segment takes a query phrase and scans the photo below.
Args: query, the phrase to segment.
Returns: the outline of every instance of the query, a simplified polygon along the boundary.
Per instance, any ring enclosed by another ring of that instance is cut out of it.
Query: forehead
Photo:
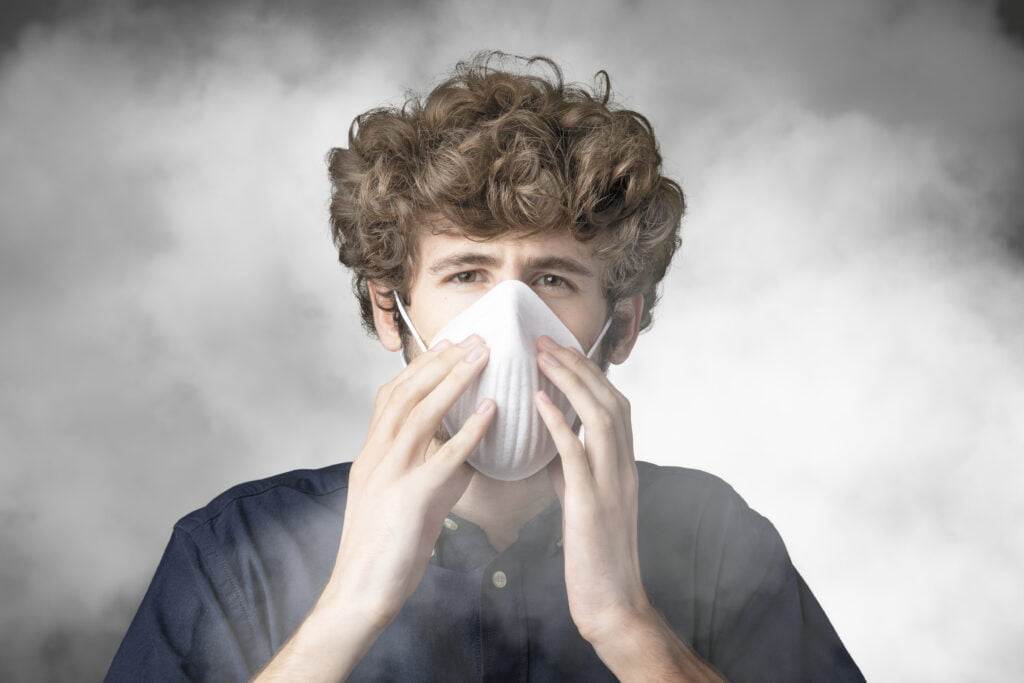
[[[569,230],[550,231],[523,237],[515,234],[485,240],[475,237],[468,237],[458,228],[446,226],[440,229],[435,226],[434,231],[422,230],[417,237],[418,270],[436,260],[456,252],[477,252],[495,257],[503,262],[514,262],[540,256],[557,256],[574,258],[597,272],[597,266],[593,251],[592,243],[583,243],[573,237]]]

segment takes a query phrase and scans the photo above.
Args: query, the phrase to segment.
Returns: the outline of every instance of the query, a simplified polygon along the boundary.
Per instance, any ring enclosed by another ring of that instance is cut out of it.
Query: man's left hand
[[[533,399],[561,454],[547,468],[563,509],[563,544],[569,611],[581,635],[592,642],[613,634],[626,625],[648,617],[652,608],[642,583],[637,544],[638,522],[638,475],[633,451],[630,405],[626,397],[612,385],[598,366],[576,350],[559,345],[545,335],[538,339],[538,366],[557,388],[565,394],[586,428],[584,441],[574,433],[562,413],[542,390]]]

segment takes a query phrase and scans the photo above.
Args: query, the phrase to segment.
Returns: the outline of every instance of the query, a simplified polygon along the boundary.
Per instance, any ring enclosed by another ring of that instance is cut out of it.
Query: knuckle
[[[465,434],[460,433],[445,443],[439,450],[437,456],[441,461],[454,458],[459,458],[469,449],[470,445]]]
[[[464,444],[467,440],[472,441],[478,439],[477,432],[479,428],[476,414],[471,416],[461,425],[454,423],[451,430],[445,429],[448,435],[444,443]]]
[[[468,421],[456,433],[451,440],[456,442],[461,448],[468,448],[473,446],[481,439],[489,424],[487,416],[474,413]]]
[[[613,418],[610,412],[605,409],[599,409],[594,412],[593,419],[595,428],[603,430],[610,429],[613,425]]]
[[[411,425],[415,428],[422,428],[432,421],[432,414],[434,411],[433,403],[426,399],[415,406],[410,412],[405,424]]]
[[[410,382],[406,380],[395,386],[391,392],[389,399],[400,403],[404,403],[408,401],[413,397],[414,389]]]
[[[447,378],[454,377],[461,377],[471,375],[474,369],[474,364],[466,362],[460,362],[463,358],[456,358],[455,360],[448,369]]]
[[[399,429],[400,433],[403,433],[411,429],[415,429],[421,423],[422,417],[422,408],[418,405],[411,409],[402,423]]]
[[[457,391],[461,392],[473,379],[478,373],[482,366],[478,366],[474,364],[460,363],[448,374],[443,383],[446,391]]]
[[[454,365],[466,355],[468,354],[469,350],[463,347],[453,346],[440,353],[436,361],[436,362],[452,366]]]
[[[440,450],[449,455],[456,455],[468,448],[469,444],[472,440],[466,429],[461,429],[447,441],[443,445]]]
[[[609,412],[621,410],[621,405],[616,395],[613,391],[609,391],[602,388],[598,393],[602,402]]]

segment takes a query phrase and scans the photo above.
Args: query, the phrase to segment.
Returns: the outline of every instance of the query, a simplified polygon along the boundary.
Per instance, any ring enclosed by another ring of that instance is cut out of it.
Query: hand
[[[545,335],[538,340],[538,365],[546,377],[565,394],[585,426],[585,444],[574,434],[564,415],[543,391],[538,391],[534,402],[561,455],[547,469],[563,508],[563,543],[566,585],[571,615],[582,637],[592,642],[615,632],[619,626],[649,615],[651,607],[642,583],[637,546],[638,475],[633,450],[629,401],[611,384],[595,363],[574,349],[562,347]]]
[[[416,357],[397,377],[378,390],[367,438],[350,471],[345,517],[335,568],[324,594],[341,594],[344,602],[356,599],[367,615],[385,624],[392,620],[421,581],[445,517],[464,492],[474,473],[465,461],[485,433],[495,413],[494,400],[487,399],[455,435],[425,460],[427,448],[447,411],[487,363],[488,348],[479,336],[473,335],[454,347],[446,341]]]

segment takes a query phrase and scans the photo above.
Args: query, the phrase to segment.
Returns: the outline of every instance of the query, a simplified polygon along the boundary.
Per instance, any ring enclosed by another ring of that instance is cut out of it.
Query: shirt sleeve
[[[728,681],[827,681],[831,682],[864,681],[864,677],[852,659],[819,603],[793,564],[781,536],[770,521],[751,509],[738,497],[730,511],[722,551],[712,624],[713,638],[712,661]]]
[[[111,664],[105,681],[245,680],[249,674],[241,642],[246,638],[247,624],[234,615],[240,606],[238,593],[224,572],[217,572],[217,556],[210,556],[214,549],[202,550],[188,531],[175,527],[149,587]]]

